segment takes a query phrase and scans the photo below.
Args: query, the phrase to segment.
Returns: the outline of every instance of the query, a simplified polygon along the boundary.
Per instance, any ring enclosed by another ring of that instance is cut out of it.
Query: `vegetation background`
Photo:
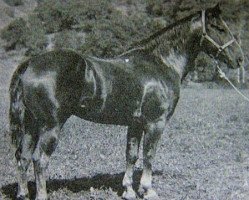
[[[134,42],[171,23],[200,9],[215,5],[219,1],[175,0],[78,0],[0,0],[0,29],[2,29],[0,43],[0,191],[0,199],[13,200],[17,191],[16,164],[14,157],[14,150],[11,145],[8,121],[9,95],[8,90],[11,76],[17,65],[22,62],[24,53],[29,57],[55,48],[71,48],[81,53],[85,53],[103,57],[109,57],[118,54],[126,49]],[[163,136],[153,165],[154,171],[154,185],[161,199],[222,200],[249,200],[249,128],[248,103],[238,96],[233,90],[209,89],[202,87],[209,84],[188,82],[195,87],[187,87],[182,90],[180,99],[174,115],[167,126]],[[122,183],[125,167],[126,127],[96,124],[72,116],[63,128],[59,145],[50,162],[47,175],[49,196],[51,200],[84,200],[88,199],[121,200],[123,190]],[[223,17],[235,33],[240,33],[242,41],[242,46],[247,57],[246,66],[248,66],[248,1],[222,0]],[[197,81],[210,81],[216,78],[212,64],[212,60],[205,54],[200,54],[197,60]],[[31,199],[35,199],[35,189],[34,178],[31,167],[28,176]],[[137,172],[135,176],[135,187],[137,190],[141,173],[142,162],[140,153],[140,159],[136,166]],[[243,90],[244,95],[249,96],[249,90]]]
[[[32,13],[25,17],[17,18],[1,31],[1,37],[6,42],[5,47],[6,51],[12,50],[18,48],[26,48],[26,56],[36,55],[51,49],[62,48],[69,48],[77,51],[81,53],[90,54],[101,57],[111,57],[123,52],[133,43],[145,37],[175,21],[187,16],[199,10],[213,6],[220,1],[224,18],[231,28],[232,32],[240,36],[242,43],[242,47],[246,55],[246,70],[248,70],[249,46],[248,42],[249,40],[249,1],[245,0],[225,0],[221,1],[217,0],[117,0],[29,0],[28,3],[36,2],[37,6]],[[189,79],[200,82],[207,81],[219,80],[212,61],[208,56],[201,54],[196,61],[197,68],[195,74],[190,75]],[[3,0],[11,7],[18,7],[27,2],[27,0]],[[230,70],[232,80],[236,78],[235,73]]]

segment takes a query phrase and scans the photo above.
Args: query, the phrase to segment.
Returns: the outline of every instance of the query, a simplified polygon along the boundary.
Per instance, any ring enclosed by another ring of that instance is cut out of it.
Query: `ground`
[[[248,112],[249,103],[236,94],[234,90],[225,89],[209,89],[199,86],[193,86],[182,89],[180,100],[173,117],[167,126],[161,139],[153,167],[154,175],[154,186],[161,199],[222,200],[244,200],[249,199],[249,116]],[[50,200],[78,200],[93,199],[120,200],[123,191],[122,182],[125,166],[126,127],[95,124],[72,116],[63,128],[59,145],[52,157],[47,173],[47,182]],[[23,51],[14,51],[7,53],[0,49],[0,151],[0,199],[14,199],[17,187],[14,152],[10,142],[10,135],[8,129],[8,106],[9,102],[8,87],[11,75],[17,64],[23,60]],[[32,166],[29,172],[29,187],[32,199],[34,199],[34,180]],[[142,166],[141,158],[137,164],[137,172],[135,176],[135,188],[137,189]],[[249,97],[249,90],[242,91]]]
[[[249,200],[249,116],[248,112],[249,104],[232,90],[226,89],[208,89],[200,85],[195,84],[182,90],[180,100],[173,117],[167,126],[161,139],[153,167],[154,175],[154,186],[161,199],[192,200]],[[108,200],[121,200],[122,190],[122,180],[125,168],[126,127],[95,124],[72,116],[65,125],[62,132],[59,145],[51,159],[47,174],[47,183],[50,200],[85,200],[89,199]],[[14,155],[14,150],[10,142],[8,119],[8,108],[9,102],[8,87],[11,76],[15,68],[23,59],[24,50],[13,51],[6,53],[1,47],[4,42],[0,41],[0,165],[0,200],[7,200],[14,199],[17,188],[17,184]],[[36,6],[31,0],[24,0],[29,7],[21,6],[14,9],[8,6],[4,1],[0,0],[0,29],[5,26],[16,17],[24,16]],[[31,196],[33,200],[35,187],[32,166],[29,172],[29,188]],[[137,172],[135,176],[135,188],[137,189],[142,166],[141,158],[137,164]],[[249,96],[249,90],[243,90],[243,93]]]

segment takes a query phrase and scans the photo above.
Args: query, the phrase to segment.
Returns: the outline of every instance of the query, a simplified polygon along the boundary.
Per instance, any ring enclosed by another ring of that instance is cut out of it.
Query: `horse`
[[[109,59],[103,59],[88,55],[80,54],[70,50],[54,50],[29,58],[18,66],[12,77],[10,87],[10,107],[9,111],[10,127],[12,142],[16,149],[15,155],[18,171],[18,184],[17,199],[28,199],[27,178],[27,170],[31,162],[33,162],[36,186],[36,200],[48,200],[45,175],[49,160],[57,145],[61,128],[70,116],[74,115],[86,120],[98,123],[127,126],[126,169],[122,182],[124,189],[122,197],[127,200],[136,200],[137,194],[133,188],[133,180],[134,166],[137,160],[141,140],[143,137],[143,169],[140,181],[140,185],[143,190],[142,197],[147,200],[160,199],[152,185],[152,163],[156,153],[157,145],[167,123],[173,114],[179,98],[181,82],[190,70],[194,70],[194,61],[201,50],[220,62],[226,63],[229,68],[237,69],[242,65],[244,58],[241,48],[225,22],[222,18],[220,5],[205,10],[201,10],[159,30],[150,36],[138,42],[124,53]]]

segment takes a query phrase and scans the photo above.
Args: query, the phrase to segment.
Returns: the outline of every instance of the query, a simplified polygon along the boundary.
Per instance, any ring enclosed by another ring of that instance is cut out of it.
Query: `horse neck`
[[[187,56],[183,53],[180,53],[172,48],[167,54],[160,54],[160,58],[166,66],[171,68],[175,71],[176,71],[180,78],[181,80],[184,77],[187,72],[186,71],[188,70],[187,66],[188,60]]]
[[[159,45],[157,49],[155,49],[156,52],[167,66],[172,68],[178,73],[181,80],[184,79],[188,72],[194,69],[194,61],[198,54],[200,50],[201,28],[201,19],[199,18],[194,22],[187,22],[181,26],[174,29],[171,33],[167,34],[167,33],[162,37],[163,41]]]

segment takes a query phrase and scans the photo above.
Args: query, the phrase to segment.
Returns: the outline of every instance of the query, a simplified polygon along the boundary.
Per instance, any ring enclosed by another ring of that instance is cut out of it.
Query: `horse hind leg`
[[[49,159],[52,154],[54,151],[58,143],[58,136],[60,131],[60,127],[59,125],[55,125],[55,126],[49,129],[41,131],[40,136],[33,155],[32,156],[34,168],[35,177],[36,185],[36,200],[46,200],[48,199],[47,195],[46,184],[46,170],[48,166]]]
[[[28,198],[28,194],[27,175],[27,171],[29,167],[31,160],[32,154],[34,150],[35,142],[33,135],[32,135],[35,130],[35,123],[32,119],[31,115],[30,114],[29,115],[27,110],[26,109],[25,114],[23,128],[23,134],[19,144],[16,151],[15,156],[17,161],[18,181],[18,186],[17,199],[22,200],[26,198]]]
[[[32,138],[31,140],[30,135],[24,135],[22,142],[22,143],[18,148],[15,155],[16,157],[17,162],[18,178],[18,186],[17,199],[20,200],[27,198],[28,198],[28,194],[27,175],[27,171],[29,167],[31,160],[31,156],[32,152],[30,148],[29,148]]]
[[[134,166],[138,158],[139,146],[141,139],[143,131],[142,127],[138,124],[135,124],[129,127],[128,128],[127,139],[126,158],[126,171],[123,180],[123,185],[125,188],[125,190],[123,194],[123,198],[127,200],[135,200],[136,198],[136,194],[134,191],[132,186],[133,182],[133,178]]]
[[[144,195],[144,199],[147,200],[155,200],[159,199],[157,193],[153,190],[152,185],[152,162],[155,156],[157,146],[159,139],[160,139],[164,129],[166,120],[164,116],[161,119],[154,123],[149,123],[145,131],[143,149],[143,171],[140,183],[141,188],[145,191]]]

